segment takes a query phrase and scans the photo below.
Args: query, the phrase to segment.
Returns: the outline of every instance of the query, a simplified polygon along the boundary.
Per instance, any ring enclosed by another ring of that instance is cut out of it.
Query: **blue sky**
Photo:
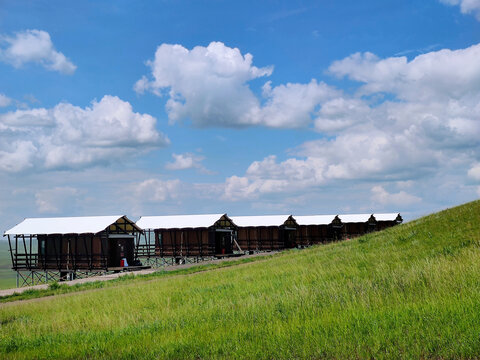
[[[0,1],[0,187],[0,227],[5,230],[28,216],[126,214],[135,220],[139,215],[222,212],[234,215],[278,213],[309,214],[400,211],[409,219],[480,197],[480,1],[474,0],[380,1],[200,1],[164,1],[143,3],[128,1]]]

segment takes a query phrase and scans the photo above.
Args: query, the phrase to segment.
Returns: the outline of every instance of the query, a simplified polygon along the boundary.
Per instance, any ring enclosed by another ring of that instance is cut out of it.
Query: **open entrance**
[[[121,259],[126,259],[129,266],[132,266],[134,263],[134,236],[116,235],[109,235],[108,267],[121,267]]]
[[[283,231],[283,233],[285,248],[293,248],[297,247],[296,236],[296,228],[291,228],[285,227]]]
[[[225,255],[232,254],[233,252],[233,245],[232,230],[220,229],[216,229],[214,235],[215,233],[215,254],[218,255]]]

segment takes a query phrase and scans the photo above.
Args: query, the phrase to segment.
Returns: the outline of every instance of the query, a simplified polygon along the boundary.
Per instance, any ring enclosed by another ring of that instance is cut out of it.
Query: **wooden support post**
[[[29,262],[32,267],[32,260],[33,256],[32,249],[32,236],[30,233],[29,238],[30,243],[29,246],[29,255],[30,257]],[[36,265],[35,263],[34,265]]]
[[[240,252],[244,251],[242,249],[235,238],[235,236],[233,232],[231,234],[231,239],[235,245],[236,245]]]
[[[73,263],[73,267],[75,271],[77,270],[77,266],[78,252],[78,247],[79,237],[77,233],[75,239],[74,254]]]
[[[61,271],[61,267],[58,256],[56,240],[55,236],[53,236],[53,241],[55,254],[55,258],[58,270],[59,271]]]
[[[20,235],[15,235],[15,267],[18,268],[18,236]]]
[[[11,254],[12,267],[15,268],[15,265],[12,249],[10,235],[7,235],[9,246],[10,256]]]
[[[90,270],[94,269],[93,268],[94,259],[93,244],[93,233],[90,238],[90,247],[91,245],[90,250],[91,254],[90,255],[91,258],[90,263]]]
[[[31,267],[29,263],[29,260],[27,250],[25,239],[25,237],[26,236],[22,235],[23,247],[24,247],[25,255],[25,259],[26,265],[28,269],[31,269]]]
[[[199,236],[199,231],[197,228],[195,231],[195,235],[197,239],[198,252],[197,253],[197,259],[198,261],[198,256],[199,254],[201,258],[202,256],[202,251],[201,240],[201,236]]]
[[[270,250],[273,250],[274,248],[273,230],[273,227],[271,227],[269,228],[270,232]]]
[[[103,238],[103,234],[102,234],[98,237],[100,237],[100,244],[101,258],[101,262],[104,263],[99,266],[102,266],[106,271],[108,267],[108,260],[107,255],[104,250]],[[108,238],[106,238],[107,240],[108,242]]]
[[[47,238],[44,238],[43,242],[44,244],[43,265],[44,270],[46,270],[47,265],[48,243]]]

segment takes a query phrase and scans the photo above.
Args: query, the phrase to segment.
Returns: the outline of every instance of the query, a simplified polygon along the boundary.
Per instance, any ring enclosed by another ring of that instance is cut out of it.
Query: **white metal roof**
[[[230,217],[234,224],[240,227],[246,227],[267,226],[280,226],[284,224],[288,219],[290,215],[267,215],[265,216],[236,216]]]
[[[342,215],[338,215],[338,216],[343,223],[364,223],[368,221],[372,215],[373,214],[340,214]]]
[[[224,214],[203,214],[201,215],[182,215],[160,216],[142,216],[135,224],[144,230],[149,229],[157,229],[190,228],[207,228],[213,226]]]
[[[331,224],[337,215],[309,215],[305,216],[294,216],[294,218],[298,224],[299,225],[326,225]]]
[[[395,221],[400,214],[401,213],[382,213],[380,214],[373,214],[376,220],[379,221]]]
[[[5,235],[16,235],[20,234],[29,235],[36,235],[40,234],[44,235],[53,234],[74,234],[91,233],[95,234],[106,229],[109,226],[124,216],[122,215],[114,215],[112,216],[96,216],[74,217],[37,218],[27,218],[17,225],[5,232]]]

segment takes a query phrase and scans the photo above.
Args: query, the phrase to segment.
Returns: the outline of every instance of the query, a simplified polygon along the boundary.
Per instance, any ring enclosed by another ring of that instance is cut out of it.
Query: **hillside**
[[[192,274],[153,278],[146,281],[125,281],[114,287],[0,305],[0,351],[2,358],[176,358],[260,358],[264,359],[279,358],[480,358],[480,201],[476,201],[402,225],[350,241],[292,251],[261,261]]]

